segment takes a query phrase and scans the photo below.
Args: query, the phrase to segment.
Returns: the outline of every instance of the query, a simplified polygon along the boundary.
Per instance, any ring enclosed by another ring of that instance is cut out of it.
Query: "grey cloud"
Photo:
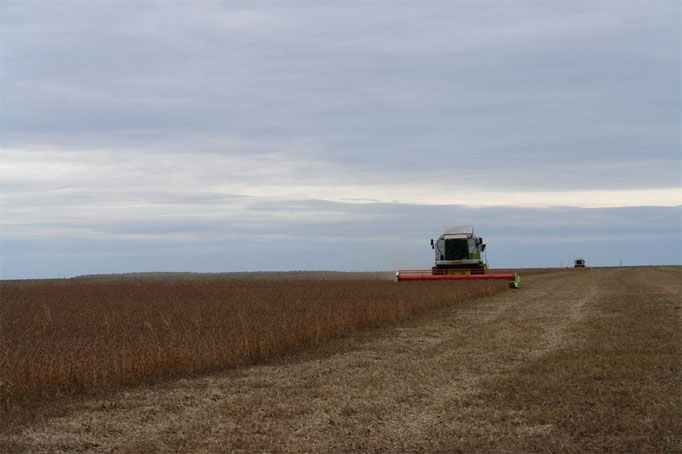
[[[520,235],[511,222],[518,217],[530,237],[553,239],[581,217],[590,225],[606,225],[591,216],[614,216],[611,211],[578,211],[563,215],[500,207],[499,212],[398,204],[348,205],[319,200],[314,187],[339,186],[338,200],[386,198],[371,186],[394,187],[397,201],[410,188],[426,187],[459,203],[467,203],[467,193],[496,192],[504,204],[504,192],[681,188],[680,5],[674,2],[514,2],[352,3],[347,5],[299,3],[40,2],[4,2],[0,22],[0,77],[2,97],[0,146],[8,150],[3,175],[3,249],[15,252],[25,247],[38,255],[42,239],[13,236],[19,229],[60,238],[64,258],[71,248],[112,255],[123,243],[139,250],[137,241],[167,241],[153,254],[168,255],[176,248],[195,264],[201,255],[186,245],[247,254],[250,235],[265,245],[273,225],[297,247],[309,248],[307,267],[324,267],[325,261],[302,238],[315,238],[329,255],[342,251],[324,238],[381,238],[389,230],[394,238],[421,237],[424,228],[471,218],[488,226],[498,238]],[[360,246],[345,253],[342,265],[353,269],[362,254]],[[652,227],[630,222],[633,230],[620,231],[621,239]],[[502,256],[520,256],[510,241]],[[87,249],[72,238],[87,234]],[[384,267],[387,262],[376,259],[365,266]],[[199,231],[216,244],[201,243]],[[505,220],[504,228],[494,229],[497,218]],[[285,200],[275,191],[290,188]],[[609,236],[606,227],[592,238]],[[276,266],[285,267],[283,252]],[[539,248],[532,257],[544,260]],[[649,257],[643,249],[634,256]]]
[[[568,265],[575,256],[584,256],[592,266],[616,265],[622,260],[627,264],[679,264],[682,244],[679,234],[680,207],[653,207],[606,209],[568,209],[476,208],[457,206],[423,206],[396,204],[344,204],[319,201],[289,201],[277,203],[265,200],[252,200],[253,218],[202,218],[178,220],[153,219],[123,222],[107,220],[73,225],[47,226],[48,236],[4,235],[2,245],[2,278],[33,277],[135,271],[202,271],[211,272],[257,270],[323,269],[346,270],[383,270],[431,266],[432,254],[427,240],[439,236],[441,225],[472,224],[488,244],[488,259],[491,266],[507,267]],[[296,213],[304,217],[319,212],[320,217],[307,222],[296,221]],[[61,234],[55,232],[57,227],[65,228]]]

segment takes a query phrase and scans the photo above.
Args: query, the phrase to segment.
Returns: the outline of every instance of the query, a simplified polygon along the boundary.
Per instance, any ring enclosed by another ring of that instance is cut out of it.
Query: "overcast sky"
[[[490,266],[557,266],[581,255],[592,265],[682,263],[681,59],[682,5],[679,1],[602,1],[284,2],[18,1],[0,2],[0,102],[1,278],[17,278],[134,271],[221,271],[311,269],[370,270],[432,265],[433,256],[427,240],[438,236],[443,225],[472,225],[487,240]]]

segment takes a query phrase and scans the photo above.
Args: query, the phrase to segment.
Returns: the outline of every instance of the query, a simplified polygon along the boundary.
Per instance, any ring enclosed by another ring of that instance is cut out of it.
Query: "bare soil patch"
[[[524,276],[522,289],[480,299],[463,301],[392,326],[368,331],[357,331],[264,364],[148,387],[134,388],[95,399],[73,400],[62,416],[45,418],[0,436],[0,449],[18,452],[479,452],[675,452],[680,448],[680,338],[680,267],[666,268],[616,269]]]

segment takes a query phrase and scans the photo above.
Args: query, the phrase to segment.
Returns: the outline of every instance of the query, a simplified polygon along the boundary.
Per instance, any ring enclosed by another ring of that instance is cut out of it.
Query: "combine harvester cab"
[[[434,250],[435,256],[435,266],[430,270],[401,270],[396,273],[395,281],[416,280],[458,280],[493,279],[508,280],[511,288],[519,288],[520,278],[514,269],[489,269],[482,258],[482,254],[486,247],[482,238],[475,235],[472,226],[444,226],[442,235],[436,240],[431,239],[431,246]]]
[[[449,274],[484,274],[484,271],[487,267],[482,258],[482,254],[485,249],[486,244],[483,244],[483,239],[473,234],[473,226],[444,226],[443,233],[437,240],[431,240],[431,246],[435,253],[435,265],[432,269],[434,274],[441,274],[445,272]]]

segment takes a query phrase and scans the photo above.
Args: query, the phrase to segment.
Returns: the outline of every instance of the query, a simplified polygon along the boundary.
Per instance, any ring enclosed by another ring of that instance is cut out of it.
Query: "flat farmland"
[[[26,284],[49,287],[49,283],[2,283],[0,380],[6,382],[0,450],[7,452],[616,452],[680,452],[682,427],[681,336],[682,267],[644,267],[564,271],[524,276],[521,290],[506,290],[503,283],[482,287],[470,282],[417,282],[393,283],[380,277],[344,279],[237,280],[241,288],[225,283],[220,297],[206,293],[207,283],[195,279],[175,281],[172,293],[162,279],[155,287],[145,280],[140,285],[154,302],[139,318],[128,309],[139,298],[133,289],[96,290],[96,281],[78,283],[57,302],[55,287],[32,299],[26,296]],[[123,364],[139,357],[153,365],[151,374]],[[239,302],[226,317],[210,311],[201,304],[225,309],[225,301]],[[112,374],[107,363],[118,349],[128,352],[118,358],[118,374]],[[215,356],[223,350],[239,354],[233,363]],[[88,285],[89,306],[74,304]],[[199,366],[197,357],[207,350],[210,366]],[[61,318],[82,321],[63,331]],[[74,381],[78,369],[98,371]],[[273,332],[280,332],[288,342],[276,340]],[[321,319],[336,327],[325,331]],[[99,362],[92,351],[105,351]],[[36,361],[35,377],[27,372]],[[60,353],[71,342],[77,347]],[[258,307],[257,316],[245,308]],[[182,343],[193,353],[183,354]],[[313,301],[318,310],[306,309]]]
[[[338,273],[314,274],[285,273],[280,274],[179,277],[163,276],[4,282],[0,288],[2,299],[0,318],[3,324],[0,336],[0,379],[3,383],[2,404],[7,407],[55,398],[66,394],[91,393],[127,385],[156,382],[164,379],[231,368],[270,358],[354,329],[376,326],[455,301],[504,291],[505,282],[466,282],[461,285],[448,284],[439,288],[422,284],[398,287],[387,275],[371,275],[359,280],[351,273],[343,280]]]

